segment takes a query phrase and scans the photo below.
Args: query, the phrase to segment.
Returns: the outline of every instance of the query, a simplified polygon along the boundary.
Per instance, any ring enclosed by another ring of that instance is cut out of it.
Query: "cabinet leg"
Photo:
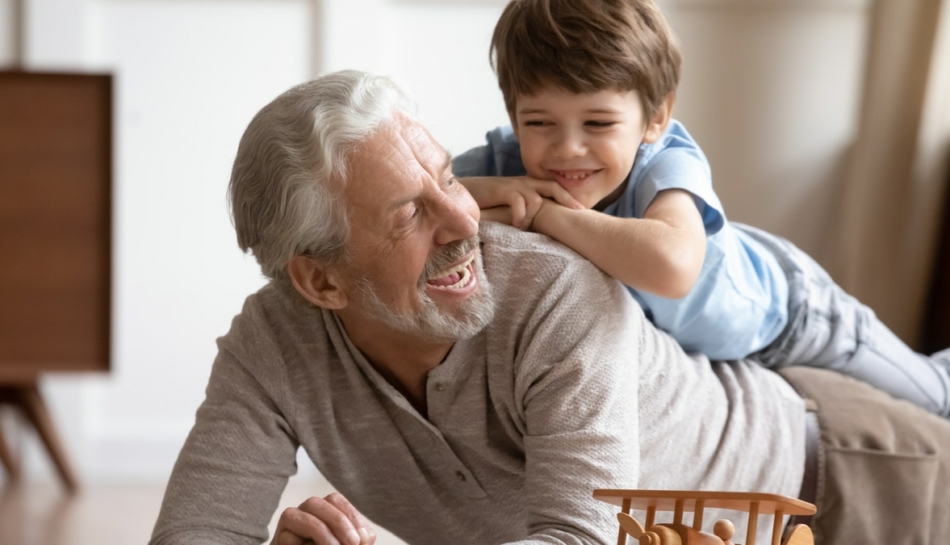
[[[25,385],[20,391],[22,398],[22,406],[27,416],[33,424],[51,457],[58,473],[68,491],[75,492],[78,488],[78,484],[62,445],[55,431],[52,421],[36,384]]]
[[[0,462],[5,470],[10,481],[14,481],[18,479],[20,475],[20,469],[18,464],[4,437],[4,431],[2,421],[0,421]]]

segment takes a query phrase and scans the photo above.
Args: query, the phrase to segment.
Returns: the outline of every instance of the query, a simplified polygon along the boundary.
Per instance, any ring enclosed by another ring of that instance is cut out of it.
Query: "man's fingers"
[[[303,545],[310,540],[298,536],[287,530],[281,530],[274,541],[274,545]]]
[[[300,508],[288,508],[282,514],[278,523],[276,545],[301,545],[311,542],[317,545],[355,545],[359,542],[351,543],[338,539],[327,525],[315,515]]]
[[[375,543],[376,533],[359,511],[341,494],[334,492],[326,497],[327,502],[334,506],[350,520],[360,537],[359,545],[372,545]]]
[[[301,510],[313,515],[326,526],[341,545],[360,545],[362,539],[355,526],[346,512],[342,511],[338,505],[345,505],[351,510],[356,511],[343,496],[336,492],[324,498],[311,497],[299,506]],[[329,501],[332,497],[333,502]]]

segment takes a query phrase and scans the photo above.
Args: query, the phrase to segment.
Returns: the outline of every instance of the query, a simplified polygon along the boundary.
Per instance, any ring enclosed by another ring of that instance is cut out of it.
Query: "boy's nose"
[[[555,156],[562,158],[567,158],[580,156],[586,154],[586,146],[581,136],[576,134],[571,131],[565,131],[560,136],[555,145]]]

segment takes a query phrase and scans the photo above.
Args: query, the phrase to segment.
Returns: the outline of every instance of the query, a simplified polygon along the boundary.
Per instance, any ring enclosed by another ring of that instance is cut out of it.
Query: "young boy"
[[[673,34],[653,0],[513,0],[505,9],[495,29],[491,46],[493,63],[512,124],[487,133],[488,143],[454,159],[454,169],[484,211],[482,217],[543,233],[567,245],[628,286],[650,319],[689,349],[719,360],[750,357],[773,369],[793,363],[825,367],[845,373],[941,415],[950,416],[950,355],[923,356],[909,349],[870,310],[838,287],[818,264],[786,240],[727,220],[712,185],[709,163],[683,125],[671,118],[682,60]]]

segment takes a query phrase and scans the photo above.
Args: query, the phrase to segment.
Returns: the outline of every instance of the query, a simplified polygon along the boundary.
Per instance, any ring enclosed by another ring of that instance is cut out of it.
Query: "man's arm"
[[[151,540],[151,545],[195,544],[259,544],[267,539],[267,527],[289,477],[296,472],[295,456],[298,445],[286,421],[260,384],[232,354],[222,350],[215,361],[204,401],[197,412],[196,421],[174,467]]]

